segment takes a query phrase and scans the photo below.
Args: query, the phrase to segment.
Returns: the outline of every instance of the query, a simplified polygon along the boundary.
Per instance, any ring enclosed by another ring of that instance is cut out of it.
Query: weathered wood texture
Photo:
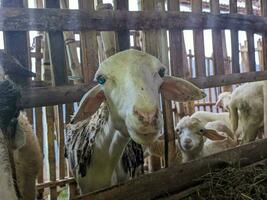
[[[97,33],[95,30],[87,31],[83,30],[80,34],[81,46],[81,59],[83,74],[84,83],[88,83],[94,79],[94,75],[97,69],[98,63],[98,54],[97,37]],[[84,9],[88,12],[94,12],[94,0],[79,0],[79,5],[80,9]]]
[[[45,106],[48,105],[54,105],[74,102],[78,102],[87,91],[92,88],[96,84],[92,83],[90,84],[79,85],[71,86],[49,87],[31,88],[26,88],[22,90],[22,98],[20,104],[20,106],[25,108]],[[250,72],[239,74],[220,75],[200,78],[191,78],[187,79],[196,85],[201,88],[208,88],[229,85],[247,82],[259,81],[267,79],[267,71],[263,71],[261,72]]]
[[[240,72],[239,61],[239,43],[238,30],[237,28],[233,28],[235,29],[231,30],[231,48],[232,56],[231,54],[232,64],[232,72],[234,73],[238,73]],[[230,13],[232,14],[236,14],[237,12],[237,0],[230,0]]]
[[[241,146],[222,152],[200,159],[186,163],[176,167],[161,170],[155,173],[146,175],[128,182],[119,186],[115,186],[76,198],[76,199],[91,200],[99,200],[110,199],[123,200],[126,198],[130,200],[140,199],[139,200],[155,199],[158,197],[164,196],[167,194],[176,193],[185,189],[189,186],[193,186],[199,182],[195,181],[191,181],[207,173],[212,169],[219,168],[234,164],[242,167],[259,161],[267,158],[267,148],[266,150],[267,139],[263,139],[246,145]]]
[[[203,27],[199,27],[195,29],[194,29],[193,33],[194,49],[195,58],[196,72],[196,76],[198,77],[202,77],[206,76],[205,63],[205,57],[204,42]],[[202,0],[196,0],[192,1],[192,14],[200,14],[202,11]]]
[[[130,48],[130,34],[129,30],[125,29],[122,27],[121,29],[117,31],[118,43],[119,52]],[[129,10],[129,4],[128,0],[115,0],[114,3],[114,8],[117,10],[122,10],[126,11]]]
[[[105,31],[120,30],[122,27],[129,30],[138,30],[159,29],[163,28],[168,29],[178,28],[183,29],[212,29],[214,28],[223,29],[252,30],[261,33],[267,30],[267,19],[259,16],[234,14],[224,14],[216,15],[209,13],[199,13],[183,12],[179,13],[172,11],[159,12],[157,11],[98,11],[90,12],[83,9],[79,10],[55,9],[36,9],[0,8],[0,31],[26,31],[30,30],[45,31],[79,31],[90,30]]]
[[[223,53],[222,36],[222,30],[218,29],[213,29],[212,32],[213,53],[213,58],[214,64],[213,62],[214,70],[215,74],[224,74],[224,57]],[[211,0],[211,12],[214,14],[218,14],[220,13],[219,2],[218,0]]]

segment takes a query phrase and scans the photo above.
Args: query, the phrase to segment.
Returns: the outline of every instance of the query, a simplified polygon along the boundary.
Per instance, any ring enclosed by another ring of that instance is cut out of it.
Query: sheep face
[[[182,79],[177,78],[165,75],[166,68],[161,64],[159,60],[152,56],[137,50],[126,50],[111,57],[102,63],[95,75],[95,79],[99,84],[88,92],[83,98],[80,106],[72,121],[75,122],[82,120],[93,114],[104,100],[108,106],[110,113],[110,118],[115,129],[119,130],[123,134],[129,136],[138,143],[145,144],[153,142],[158,136],[162,128],[163,121],[159,103],[160,91],[163,97],[170,100],[183,101],[198,99],[205,97],[204,93],[192,84]]]
[[[175,129],[176,132],[178,136],[178,144],[181,151],[189,153],[199,152],[202,150],[204,143],[205,142],[207,138],[214,141],[219,140],[223,140],[227,137],[220,135],[216,130],[205,126],[199,119],[192,117],[186,116],[180,120]]]
[[[183,152],[192,152],[196,150],[201,149],[203,146],[204,140],[203,136],[204,128],[203,129],[204,126],[199,120],[195,118],[191,118],[188,116],[187,116],[180,120],[175,129],[177,135],[179,147]]]

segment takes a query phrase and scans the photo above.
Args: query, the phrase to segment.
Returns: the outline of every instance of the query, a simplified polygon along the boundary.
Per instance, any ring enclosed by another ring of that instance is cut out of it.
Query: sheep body
[[[240,127],[242,134],[241,139],[242,137],[242,143],[246,143],[255,140],[259,131],[263,126],[263,90],[264,80],[259,82],[247,83],[236,88],[233,92],[231,96],[230,106],[230,117],[233,131],[236,131]]]
[[[178,134],[178,146],[182,153],[183,163],[194,159],[212,154],[226,149],[232,147],[236,146],[236,141],[233,133],[224,121],[215,120],[210,122],[204,123],[200,120],[198,118],[186,116],[180,120],[176,127],[176,131]]]

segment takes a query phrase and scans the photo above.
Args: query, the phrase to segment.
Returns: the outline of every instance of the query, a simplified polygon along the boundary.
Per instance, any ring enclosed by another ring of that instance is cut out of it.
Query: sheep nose
[[[157,119],[158,115],[158,110],[159,109],[155,108],[151,111],[147,112],[148,111],[142,111],[144,110],[140,109],[139,108],[134,106],[134,110],[133,108],[134,113],[138,118],[140,122],[151,124]]]
[[[184,142],[186,144],[191,144],[192,142],[193,141],[189,138],[186,138]]]

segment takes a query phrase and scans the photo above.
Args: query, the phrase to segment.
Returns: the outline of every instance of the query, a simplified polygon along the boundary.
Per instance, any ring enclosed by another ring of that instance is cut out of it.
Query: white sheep
[[[149,144],[156,140],[162,128],[163,121],[159,103],[159,92],[167,99],[181,102],[196,99],[201,99],[206,96],[201,90],[189,82],[182,79],[170,76],[164,76],[166,68],[163,65],[157,58],[143,52],[135,50],[127,50],[116,54],[105,60],[99,67],[96,73],[95,78],[99,84],[86,93],[82,99],[77,112],[68,127],[68,140],[66,146],[70,166],[81,190],[81,193],[85,193],[100,189],[111,185],[111,179],[115,168],[117,167],[123,151],[130,139],[140,144]]]
[[[0,167],[0,171],[2,178],[0,178],[0,192],[1,196],[0,199],[7,200],[23,199],[28,200],[35,200],[35,185],[38,172],[42,164],[40,147],[27,118],[23,113],[18,111],[15,105],[18,97],[18,91],[11,81],[2,81],[0,84],[0,146],[0,156],[1,162]],[[16,182],[12,181],[16,179]]]
[[[178,142],[178,146],[182,154],[183,162],[185,162],[201,157],[205,156],[222,151],[228,148],[233,147],[237,144],[232,132],[223,121],[216,121],[208,122],[206,125],[197,118],[193,117],[186,116],[180,120],[175,129],[177,136]]]
[[[258,134],[263,127],[263,89],[264,81],[257,82],[247,83],[240,86],[235,89],[232,94],[229,109],[230,107],[230,117],[233,131],[236,131],[239,127],[242,132],[242,139],[241,143],[246,143],[255,140]]]
[[[231,99],[231,92],[224,92],[220,94],[219,93],[218,99],[215,106],[218,108],[220,108],[225,112],[229,112],[229,106]]]

